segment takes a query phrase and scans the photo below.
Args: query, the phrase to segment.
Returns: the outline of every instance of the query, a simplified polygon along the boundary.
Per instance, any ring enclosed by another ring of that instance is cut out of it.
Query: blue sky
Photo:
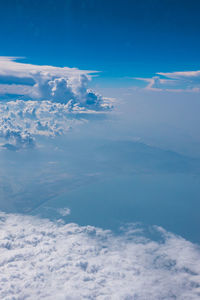
[[[200,120],[199,116],[200,106],[200,0],[6,0],[0,0],[0,237],[0,299],[88,299],[136,299],[140,300],[199,299],[200,291],[200,220],[199,216],[200,206]]]
[[[130,86],[134,84],[141,85],[139,81],[133,81],[131,77],[152,77],[157,72],[192,71],[200,68],[199,52],[200,48],[200,20],[199,16],[200,4],[199,0],[178,0],[174,1],[168,0],[144,0],[140,1],[122,0],[115,1],[95,0],[76,0],[40,1],[36,0],[24,1],[7,0],[9,1],[1,1],[0,18],[0,28],[1,44],[0,55],[19,56],[25,56],[28,63],[75,67],[102,71],[99,77],[93,81],[101,86]]]

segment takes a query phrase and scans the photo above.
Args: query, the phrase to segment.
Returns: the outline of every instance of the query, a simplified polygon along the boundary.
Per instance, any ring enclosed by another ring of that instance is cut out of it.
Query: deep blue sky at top
[[[48,64],[98,70],[103,71],[101,75],[102,83],[130,84],[131,80],[127,77],[139,76],[144,77],[152,76],[156,72],[168,72],[186,70],[200,70],[200,0],[194,0],[65,0],[0,0],[0,55],[9,56],[26,56],[26,62],[37,64]]]

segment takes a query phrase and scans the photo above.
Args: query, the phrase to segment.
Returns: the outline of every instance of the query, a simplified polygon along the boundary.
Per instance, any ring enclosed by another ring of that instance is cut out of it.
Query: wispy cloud
[[[183,72],[173,72],[169,73],[159,72],[155,74],[157,75],[150,78],[134,78],[134,79],[143,81],[147,83],[146,90],[155,91],[184,92],[182,91],[191,92],[200,92],[200,71],[187,71]]]
[[[51,66],[45,65],[35,65],[26,63],[22,63],[17,61],[15,61],[21,59],[18,57],[6,57],[0,56],[0,75],[17,77],[24,78],[28,77],[34,79],[35,77],[38,73],[42,76],[51,78],[52,76],[63,77],[74,76],[82,74],[88,74],[97,73],[97,71],[87,70],[79,70],[78,68],[60,67]]]
[[[185,71],[183,72],[174,72],[168,73],[158,72],[157,74],[165,76],[170,78],[181,79],[185,78],[190,79],[192,79],[197,78],[199,81],[200,77],[200,71]]]

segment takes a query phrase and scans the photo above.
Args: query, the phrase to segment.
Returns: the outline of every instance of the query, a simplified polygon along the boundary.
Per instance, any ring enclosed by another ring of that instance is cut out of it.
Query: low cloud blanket
[[[158,227],[149,229],[150,235],[146,235],[144,229],[135,225],[130,225],[123,230],[120,236],[115,236],[112,232],[89,226],[82,227],[75,224],[64,225],[61,221],[56,223],[48,220],[25,216],[1,213],[0,268],[0,299],[108,299],[167,300],[174,299],[195,300],[200,297],[200,252],[199,247]]]

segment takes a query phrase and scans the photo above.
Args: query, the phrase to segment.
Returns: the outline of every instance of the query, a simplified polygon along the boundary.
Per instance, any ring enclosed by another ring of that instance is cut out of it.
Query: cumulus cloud
[[[106,111],[94,111],[78,104],[71,100],[65,104],[63,103],[57,103],[50,101],[33,101],[15,100],[17,101],[0,102],[0,140],[2,139],[1,145],[11,150],[22,148],[31,147],[35,145],[35,140],[37,136],[46,136],[53,137],[64,134],[73,128],[88,121],[88,116],[94,115],[104,114]]]
[[[35,144],[35,136],[39,135],[54,136],[64,133],[70,129],[76,124],[87,121],[86,115],[108,111],[112,106],[108,98],[104,98],[87,87],[92,76],[90,75],[96,71],[85,71],[74,68],[32,65],[16,62],[16,58],[10,57],[0,57],[0,92],[1,96],[0,107],[0,137],[9,142],[3,143],[3,146],[11,150],[32,146]],[[21,95],[21,101],[19,98],[14,99],[14,95]],[[10,94],[10,98],[5,96]],[[85,117],[82,116],[85,112]]]
[[[183,72],[172,72],[167,73],[159,72],[155,74],[157,75],[150,78],[133,78],[135,79],[143,81],[147,83],[146,90],[157,91],[164,91],[162,90],[177,92],[187,91],[188,92],[200,92],[200,71],[187,71]]]
[[[197,246],[160,228],[151,228],[151,233],[154,232],[159,237],[159,241],[146,236],[143,229],[133,225],[125,229],[120,236],[115,236],[112,232],[89,226],[82,227],[75,224],[62,224],[27,216],[13,215],[1,213],[0,268],[0,299],[135,299],[141,300],[174,299],[183,299],[187,300],[198,299],[200,295],[200,251]]]
[[[33,65],[17,62],[15,57],[0,57],[0,94],[17,94],[22,95],[28,99],[45,100],[49,100],[65,104],[72,100],[76,103],[98,110],[108,108],[109,106],[102,105],[104,102],[102,97],[88,88],[88,84],[91,79],[93,73],[97,71],[81,70],[75,68]]]
[[[69,117],[72,108],[70,103],[64,104],[57,103],[53,103],[50,101],[26,101],[19,100],[15,101],[4,102],[0,103],[0,136],[3,141],[3,146],[10,149],[26,147],[34,146],[35,142],[35,136],[39,135],[48,136],[54,136],[62,134],[68,131],[71,127],[84,121],[83,119],[77,120],[76,117]],[[6,144],[5,145],[4,140],[7,140]]]

